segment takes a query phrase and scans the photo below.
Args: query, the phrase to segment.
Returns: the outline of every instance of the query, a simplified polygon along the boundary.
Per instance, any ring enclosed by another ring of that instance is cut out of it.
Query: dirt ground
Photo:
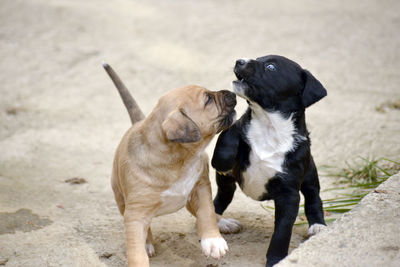
[[[151,110],[160,95],[170,89],[188,84],[198,84],[213,90],[230,89],[234,77],[232,70],[235,60],[242,57],[253,58],[269,54],[280,54],[293,59],[312,72],[327,88],[329,96],[307,110],[307,119],[313,143],[312,151],[318,166],[343,166],[344,162],[359,157],[385,157],[400,160],[400,111],[387,106],[380,112],[375,109],[382,104],[400,99],[400,36],[400,1],[389,1],[319,1],[315,0],[297,1],[234,1],[114,0],[81,1],[75,0],[1,0],[0,6],[0,265],[11,266],[126,266],[125,250],[122,219],[115,204],[109,181],[114,150],[130,123],[127,113],[114,87],[100,65],[103,59],[110,63],[121,76],[146,114]],[[263,209],[260,203],[247,198],[239,190],[226,214],[241,221],[245,227],[240,234],[225,236],[230,248],[229,254],[220,261],[206,259],[202,254],[192,216],[185,210],[155,219],[152,224],[156,254],[151,260],[151,266],[265,266],[265,254],[273,228],[273,211]],[[290,247],[295,248],[305,239],[306,227],[295,227]],[[335,180],[321,175],[322,188],[328,188]],[[86,182],[75,184],[64,181],[73,177],[84,178]],[[240,115],[246,105],[241,100],[237,109]],[[214,176],[211,172],[210,176],[215,190]],[[328,192],[322,192],[322,198],[328,197]],[[207,150],[212,153],[214,142]]]

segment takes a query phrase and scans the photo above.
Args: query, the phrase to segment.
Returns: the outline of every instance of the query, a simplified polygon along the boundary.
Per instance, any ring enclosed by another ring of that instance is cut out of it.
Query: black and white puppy
[[[216,214],[222,214],[232,200],[237,182],[247,196],[260,201],[273,199],[275,203],[275,224],[274,230],[267,253],[267,266],[273,266],[287,255],[293,226],[298,213],[300,197],[299,190],[303,193],[305,200],[305,211],[309,224],[309,235],[315,234],[326,227],[324,219],[321,200],[319,194],[320,188],[317,170],[310,152],[310,141],[305,119],[305,109],[327,95],[326,89],[322,85],[312,74],[296,63],[282,56],[270,55],[253,60],[247,59],[240,59],[236,61],[234,72],[238,80],[233,82],[233,89],[237,95],[246,99],[249,106],[245,114],[229,128],[220,134],[216,146],[212,160],[212,165],[217,171],[216,175],[218,190],[214,203]],[[224,222],[222,218],[220,224]]]

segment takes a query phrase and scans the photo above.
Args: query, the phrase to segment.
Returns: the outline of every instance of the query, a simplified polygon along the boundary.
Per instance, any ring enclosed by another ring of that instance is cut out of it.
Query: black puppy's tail
[[[132,125],[141,120],[145,118],[144,114],[143,113],[138,105],[132,96],[129,91],[120,79],[119,77],[109,64],[105,62],[103,62],[103,66],[106,71],[113,82],[117,89],[129,114]]]

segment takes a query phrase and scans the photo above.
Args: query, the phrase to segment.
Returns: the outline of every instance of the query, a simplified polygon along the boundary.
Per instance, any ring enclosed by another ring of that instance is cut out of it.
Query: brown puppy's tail
[[[103,66],[106,71],[118,90],[119,93],[128,112],[131,120],[132,125],[141,120],[145,117],[143,113],[130,93],[119,77],[108,63],[104,62],[103,61]]]

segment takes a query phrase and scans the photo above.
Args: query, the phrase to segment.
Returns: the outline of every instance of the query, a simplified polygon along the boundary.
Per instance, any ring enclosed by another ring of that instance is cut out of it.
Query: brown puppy
[[[174,212],[186,205],[187,210],[197,218],[197,228],[201,241],[201,245],[204,253],[217,259],[223,256],[228,249],[226,242],[221,236],[217,224],[211,194],[211,188],[209,179],[208,158],[204,150],[216,133],[225,129],[232,123],[236,101],[234,94],[226,90],[215,92],[193,85],[173,90],[161,97],[152,112],[145,118],[128,92],[116,75],[108,65],[103,65],[117,86],[130,114],[133,125],[124,136],[115,153],[112,176],[112,186],[117,204],[121,213],[124,217],[128,262],[129,266],[150,266],[148,257],[154,254],[150,224],[153,217]]]

